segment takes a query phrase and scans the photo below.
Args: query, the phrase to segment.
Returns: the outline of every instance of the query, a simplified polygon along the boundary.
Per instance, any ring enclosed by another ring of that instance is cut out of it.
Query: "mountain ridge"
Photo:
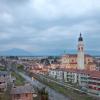
[[[69,49],[64,52],[63,50],[55,50],[57,49],[53,50],[49,50],[47,53],[47,51],[37,52],[33,51],[35,52],[30,52],[23,49],[13,48],[14,49],[10,49],[5,51],[0,51],[0,56],[48,56],[53,55],[51,56],[56,55],[60,56],[58,55],[68,54],[77,54],[77,50],[73,49]],[[88,54],[94,56],[100,56],[100,51],[92,50],[87,50],[86,49],[85,54]]]

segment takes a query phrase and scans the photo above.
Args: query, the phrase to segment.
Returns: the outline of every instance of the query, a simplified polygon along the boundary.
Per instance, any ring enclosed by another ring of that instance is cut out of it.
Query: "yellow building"
[[[63,55],[61,59],[62,65],[63,68],[67,68],[78,69],[77,56],[77,54],[65,54],[67,55]],[[89,55],[85,55],[84,58],[84,69],[91,70],[95,70],[96,66],[96,63],[95,65],[93,57]]]
[[[85,55],[84,52],[84,46],[83,39],[80,33],[80,37],[78,39],[78,44],[77,48],[78,52],[77,54],[66,54],[62,56],[61,60],[62,64],[62,68],[69,68],[76,69],[80,69],[85,70],[83,69],[90,70],[95,70],[96,66],[96,63],[95,65],[93,57],[89,55]]]

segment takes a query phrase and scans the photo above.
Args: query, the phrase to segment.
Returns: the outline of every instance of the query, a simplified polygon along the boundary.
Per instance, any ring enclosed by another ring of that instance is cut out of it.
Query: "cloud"
[[[98,0],[50,0],[0,0],[0,48],[5,49],[15,48],[19,48],[34,52],[35,51],[43,52],[42,51],[48,52],[48,50],[52,50],[54,49],[58,50],[71,49],[76,49],[77,43],[77,39],[79,35],[80,31],[83,34],[86,45],[86,49],[91,49],[95,48],[100,50],[99,44],[98,42],[100,38],[100,34],[99,36],[100,30],[100,5],[99,7],[100,1]]]

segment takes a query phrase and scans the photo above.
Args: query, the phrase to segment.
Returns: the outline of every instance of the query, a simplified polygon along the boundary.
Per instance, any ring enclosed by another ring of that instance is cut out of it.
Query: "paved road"
[[[59,93],[45,85],[36,80],[33,80],[28,76],[22,73],[19,73],[22,77],[26,79],[26,81],[30,82],[32,85],[39,88],[46,87],[47,92],[48,90],[49,96],[49,100],[71,100],[69,98]]]

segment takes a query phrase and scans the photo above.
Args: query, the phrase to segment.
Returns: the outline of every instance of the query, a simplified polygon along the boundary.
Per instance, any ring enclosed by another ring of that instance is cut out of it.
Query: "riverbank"
[[[25,83],[25,79],[20,75],[15,72],[12,72],[11,75],[16,78],[15,83],[15,85],[19,86],[20,85],[24,85]]]

